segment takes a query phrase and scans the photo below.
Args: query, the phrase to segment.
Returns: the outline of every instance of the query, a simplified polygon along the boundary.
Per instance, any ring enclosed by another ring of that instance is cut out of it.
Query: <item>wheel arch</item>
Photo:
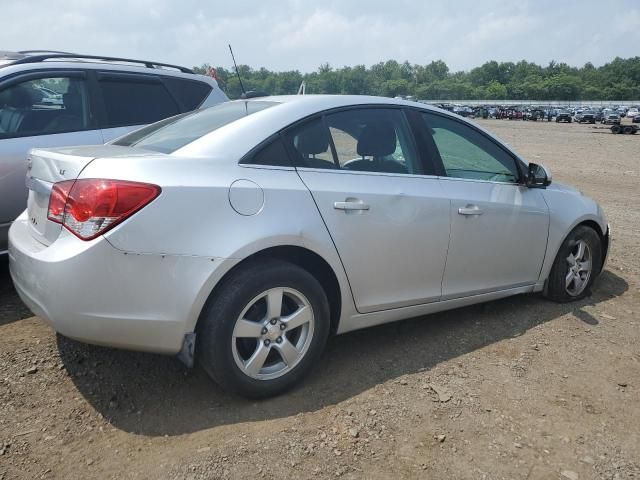
[[[597,222],[593,220],[589,219],[590,220],[585,220],[577,224],[571,231],[572,231],[579,226],[586,226],[592,228],[598,235],[600,239],[601,243],[601,254],[602,262],[597,273],[600,273],[603,268],[605,264],[606,259],[608,255],[609,243],[609,232],[607,227],[606,231],[603,231],[602,226]]]
[[[330,311],[330,330],[332,335],[337,332],[340,321],[343,300],[339,280],[333,268],[321,255],[307,248],[293,245],[280,245],[262,249],[246,257],[229,269],[213,287],[204,303],[194,326],[195,331],[202,316],[207,309],[209,304],[224,284],[236,271],[253,263],[257,263],[265,259],[276,259],[292,263],[307,271],[318,280],[328,298]]]
[[[581,226],[586,226],[594,230],[600,239],[601,240],[602,256],[602,263],[599,268],[598,274],[603,267],[607,256],[609,245],[609,231],[604,231],[600,223],[595,218],[583,218],[574,223],[561,238],[558,244],[553,251],[553,255],[548,257],[551,262],[545,262],[547,265],[543,273],[542,278],[544,282],[544,288],[546,291],[546,284],[551,271],[551,268],[559,251],[567,237],[577,228]]]

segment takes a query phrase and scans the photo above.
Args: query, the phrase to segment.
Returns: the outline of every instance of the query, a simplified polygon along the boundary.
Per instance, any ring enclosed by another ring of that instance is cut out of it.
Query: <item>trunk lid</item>
[[[62,226],[47,219],[50,194],[54,183],[78,178],[83,169],[93,160],[100,157],[143,156],[153,154],[151,152],[133,148],[109,145],[73,147],[50,149],[32,149],[28,155],[26,185],[29,190],[27,206],[28,216],[32,235],[43,244],[49,245],[59,237]]]

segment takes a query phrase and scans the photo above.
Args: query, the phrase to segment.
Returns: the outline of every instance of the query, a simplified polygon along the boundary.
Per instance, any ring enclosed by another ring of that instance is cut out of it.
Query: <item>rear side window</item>
[[[272,140],[265,146],[260,149],[248,160],[241,163],[247,164],[273,166],[291,166],[291,163],[283,142],[279,136],[278,136]]]
[[[225,102],[212,107],[192,112],[164,122],[159,122],[141,131],[137,131],[116,140],[113,144],[123,146],[132,146],[165,153],[172,153],[177,150],[213,131],[232,122],[256,112],[278,104],[274,102],[252,101],[234,101],[232,102]]]
[[[169,77],[165,77],[164,82],[181,105],[183,111],[190,111],[199,107],[204,101],[211,91],[212,89],[211,85],[203,82],[191,80]]]
[[[133,81],[124,78],[112,77],[100,79],[99,83],[102,91],[106,116],[106,123],[105,128],[134,125],[148,124],[180,113],[179,107],[166,88],[162,83],[156,80],[147,82],[137,80]]]
[[[382,108],[354,108],[334,113],[327,114],[324,119],[318,118],[293,128],[286,135],[288,145],[297,166],[312,168],[335,169],[351,171],[408,174],[420,174],[421,170],[409,125],[401,110]]]

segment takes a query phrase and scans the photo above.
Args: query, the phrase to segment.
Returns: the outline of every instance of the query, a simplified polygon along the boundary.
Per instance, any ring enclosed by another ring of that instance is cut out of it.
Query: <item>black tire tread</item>
[[[569,233],[562,244],[557,254],[548,279],[546,295],[550,299],[560,303],[565,303],[579,300],[590,294],[590,288],[599,273],[602,262],[602,243],[599,234],[592,228],[586,225],[579,225]],[[567,272],[566,257],[569,255],[573,242],[581,238],[589,243],[591,248],[593,268],[589,281],[585,289],[579,296],[573,297],[566,292],[564,284]]]
[[[328,300],[324,290],[318,280],[301,267],[282,260],[265,260],[258,263],[253,263],[241,266],[224,281],[207,304],[198,322],[197,335],[196,358],[205,371],[224,389],[249,398],[265,398],[280,394],[291,388],[305,376],[322,352],[329,334],[330,317]],[[263,291],[276,286],[287,286],[301,291],[312,304],[315,320],[314,337],[307,353],[297,366],[288,374],[273,380],[255,380],[246,376],[237,368],[231,353],[230,340],[236,318],[251,299]]]

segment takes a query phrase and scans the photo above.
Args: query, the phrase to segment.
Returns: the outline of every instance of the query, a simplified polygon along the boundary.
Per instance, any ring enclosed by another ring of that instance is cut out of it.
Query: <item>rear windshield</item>
[[[244,117],[278,104],[276,102],[258,101],[230,101],[208,108],[180,115],[163,120],[131,133],[112,142],[115,145],[136,147],[168,154],[173,152],[217,129]]]

